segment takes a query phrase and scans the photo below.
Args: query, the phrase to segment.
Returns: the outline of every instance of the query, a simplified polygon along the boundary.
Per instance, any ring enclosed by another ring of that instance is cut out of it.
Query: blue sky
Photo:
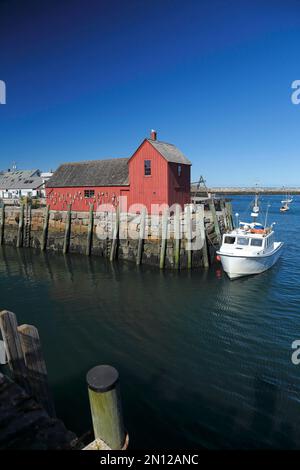
[[[39,1],[1,0],[0,5],[0,79],[7,83],[7,105],[0,105],[0,169],[10,168],[14,160],[20,168],[55,169],[61,162],[112,157],[129,157],[151,129],[156,128],[159,139],[176,144],[193,163],[192,180],[197,180],[202,173],[210,185],[252,185],[258,181],[263,185],[299,185],[300,165],[299,150],[300,107],[291,103],[291,82],[300,78],[300,2],[295,0],[277,1],[219,0],[201,1],[153,0],[149,1],[127,0],[118,1],[48,0]]]

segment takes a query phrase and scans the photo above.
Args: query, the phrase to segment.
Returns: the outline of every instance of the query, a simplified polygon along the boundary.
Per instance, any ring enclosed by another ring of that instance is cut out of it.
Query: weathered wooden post
[[[115,222],[114,226],[112,243],[111,247],[110,256],[110,261],[112,261],[116,258],[117,254],[117,250],[119,234],[120,218],[120,208],[121,207],[117,206],[116,211]]]
[[[44,215],[44,219],[42,237],[41,250],[44,251],[45,251],[47,244],[48,231],[49,219],[49,206],[46,206]]]
[[[93,237],[93,233],[94,217],[94,206],[92,203],[90,206],[89,216],[89,220],[87,238],[86,255],[90,257],[91,251]]]
[[[180,268],[180,257],[181,237],[181,225],[180,214],[181,210],[179,205],[176,205],[176,207],[174,217],[174,233],[175,245],[174,262],[175,268],[178,269]]]
[[[203,241],[202,255],[203,259],[203,267],[208,268],[209,266],[209,260],[207,244],[206,238],[205,225],[205,215],[204,206],[205,205],[201,204],[198,207],[198,213],[200,229],[200,235]]]
[[[228,228],[228,222],[226,214],[226,209],[224,200],[221,200],[220,203],[220,205],[222,213],[224,225],[225,230],[229,229]]]
[[[2,245],[4,241],[4,236],[5,218],[5,206],[3,202],[1,209],[1,213],[0,230],[0,245]]]
[[[18,383],[26,389],[26,391],[30,393],[30,389],[27,378],[27,374],[25,362],[22,349],[19,335],[17,330],[18,326],[16,317],[14,313],[6,310],[0,312],[0,326],[2,337],[4,342],[9,365],[14,378]]]
[[[65,232],[63,248],[63,252],[65,255],[68,251],[69,249],[70,238],[71,228],[71,204],[68,205],[68,210],[66,220]]]
[[[221,241],[221,233],[218,218],[216,212],[215,204],[213,200],[209,203],[209,208],[212,215],[212,219],[214,226],[217,239],[220,244]]]
[[[232,210],[232,206],[230,202],[226,202],[225,205],[226,210],[228,219],[228,226],[229,230],[232,230],[233,228],[233,221]]]
[[[25,204],[21,203],[19,217],[19,221],[17,239],[17,245],[16,245],[18,248],[22,246],[23,242],[23,235],[24,217],[24,205]]]
[[[192,268],[192,226],[191,209],[189,204],[185,208],[185,222],[186,238],[186,242],[187,262],[187,268],[190,269]]]
[[[162,236],[161,241],[160,260],[160,269],[164,269],[165,265],[166,246],[167,242],[168,226],[168,210],[165,210],[162,219]]]
[[[118,372],[115,368],[108,365],[100,365],[91,369],[87,374],[88,391],[92,418],[95,440],[103,441],[111,450],[120,450],[127,447],[128,443],[128,438],[124,427],[122,410],[119,383],[119,376]]]
[[[144,208],[142,211],[141,215],[140,228],[138,243],[137,254],[136,260],[136,264],[139,265],[141,264],[143,248],[145,235],[146,214],[146,209]]]
[[[18,329],[19,336],[26,368],[27,376],[32,393],[37,402],[41,404],[51,417],[56,417],[54,404],[48,383],[46,366],[42,352],[39,334],[37,328],[31,325],[20,325]]]

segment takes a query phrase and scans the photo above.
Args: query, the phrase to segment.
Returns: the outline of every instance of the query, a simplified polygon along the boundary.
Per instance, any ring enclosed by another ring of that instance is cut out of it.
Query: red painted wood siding
[[[88,187],[77,187],[55,188],[46,188],[47,205],[49,205],[51,210],[67,210],[68,204],[72,204],[72,210],[77,211],[88,211],[91,203],[94,203],[94,208],[96,211],[100,204],[111,204],[116,205],[122,190],[127,189],[127,187],[118,186],[114,187],[111,186],[107,187],[95,187],[92,186]],[[84,190],[94,190],[96,195],[92,198],[84,198]]]
[[[170,206],[176,203],[181,205],[182,207],[186,204],[190,202],[191,167],[189,165],[185,165],[181,164],[181,176],[178,175],[178,163],[169,163],[168,168],[168,202]]]
[[[152,204],[161,204],[168,203],[168,164],[167,162],[148,141],[144,141],[133,156],[129,162],[129,179],[130,183],[129,206],[136,203],[143,204],[147,207],[148,214],[150,213]],[[144,160],[151,160],[151,176],[144,176]]]

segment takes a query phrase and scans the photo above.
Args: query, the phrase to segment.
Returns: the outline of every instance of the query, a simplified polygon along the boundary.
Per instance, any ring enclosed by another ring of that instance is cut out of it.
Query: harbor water
[[[269,223],[275,221],[276,239],[285,242],[282,258],[271,270],[259,275],[230,281],[217,263],[210,269],[178,272],[170,271],[160,272],[157,268],[139,267],[129,263],[110,263],[102,258],[41,252],[4,246],[0,250],[0,308],[15,312],[19,323],[34,324],[39,330],[58,416],[63,420],[68,428],[80,435],[91,428],[91,422],[85,375],[90,368],[99,364],[111,364],[119,370],[126,427],[129,431],[131,448],[300,448],[300,366],[291,361],[293,340],[300,339],[300,236],[300,198],[296,197],[288,213],[279,213],[281,196],[264,196],[262,200],[263,209],[270,202]],[[247,219],[251,197],[237,195],[233,200],[233,212],[239,212],[241,220]]]

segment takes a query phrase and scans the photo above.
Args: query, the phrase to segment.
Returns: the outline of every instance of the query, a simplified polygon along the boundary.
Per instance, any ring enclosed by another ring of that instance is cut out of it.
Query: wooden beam
[[[64,237],[63,252],[65,255],[69,250],[70,239],[71,227],[71,204],[68,205],[68,210],[66,218],[65,235]]]
[[[87,374],[88,391],[92,418],[95,440],[102,440],[111,450],[121,450],[124,446],[126,442],[126,434],[124,425],[120,394],[119,381],[119,376],[118,372],[115,368],[108,365],[99,365],[90,370]]]
[[[176,205],[175,213],[174,218],[174,239],[175,243],[174,258],[174,263],[175,269],[179,269],[180,267],[180,258],[181,238],[181,218],[180,220],[181,209],[179,205]]]
[[[165,210],[165,211],[162,217],[162,236],[161,241],[160,260],[160,269],[164,269],[165,265],[166,246],[167,242],[168,228],[168,210]]]
[[[215,231],[219,244],[221,241],[221,233],[218,218],[216,212],[215,205],[214,201],[213,201],[209,203],[209,208],[212,216],[212,220],[214,224]]]
[[[118,243],[119,236],[120,216],[120,208],[121,207],[117,206],[116,211],[115,222],[114,226],[112,243],[111,247],[110,256],[110,261],[116,260]]]
[[[23,235],[24,217],[24,205],[25,204],[21,203],[19,215],[19,221],[17,239],[17,248],[22,247],[23,243]]]
[[[45,251],[47,245],[48,231],[49,219],[49,215],[50,211],[49,210],[49,206],[46,206],[44,214],[44,219],[42,236],[41,251]]]
[[[228,222],[228,226],[229,230],[232,230],[234,225],[233,223],[232,208],[232,204],[230,202],[226,202],[225,205],[226,210],[227,214]]]
[[[10,369],[16,382],[18,382],[26,391],[30,393],[30,389],[27,377],[27,372],[22,348],[20,338],[18,332],[18,326],[16,317],[14,313],[6,310],[5,310],[0,313],[0,327],[2,336],[4,343]]]
[[[48,382],[46,365],[43,357],[39,334],[37,328],[31,325],[22,325],[18,327],[18,331],[26,367],[28,381],[30,385],[31,391],[36,401],[42,405],[51,417],[56,417],[55,409],[53,399],[50,390]]]
[[[143,250],[145,234],[146,214],[146,210],[145,208],[142,210],[140,224],[140,229],[138,241],[137,255],[136,260],[136,264],[139,265],[141,264]]]
[[[94,205],[92,204],[90,205],[89,218],[88,231],[87,236],[86,255],[90,257],[92,244],[93,238],[93,234],[94,216]]]
[[[198,214],[199,225],[200,231],[200,235],[203,242],[202,254],[203,262],[203,267],[208,268],[209,266],[209,260],[207,243],[206,239],[205,224],[204,222],[205,218],[204,204],[199,204],[197,208]]]
[[[186,241],[185,248],[186,246],[187,258],[187,268],[190,269],[192,268],[192,225],[191,208],[188,204],[185,208],[185,215]]]

